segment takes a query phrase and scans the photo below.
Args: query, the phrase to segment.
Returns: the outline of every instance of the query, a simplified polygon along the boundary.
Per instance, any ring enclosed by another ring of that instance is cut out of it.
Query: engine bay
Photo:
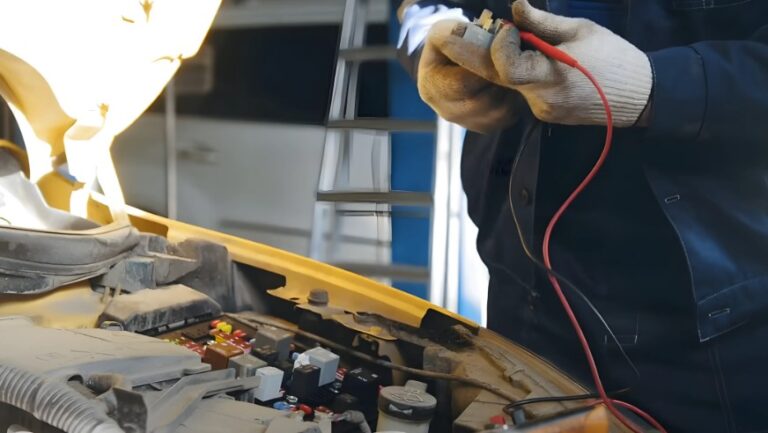
[[[114,431],[119,432],[212,432],[224,429],[231,432],[454,432],[503,431],[514,423],[504,409],[510,400],[572,391],[574,385],[529,353],[508,351],[500,337],[456,324],[447,328],[415,329],[376,315],[351,314],[333,307],[326,290],[313,289],[306,304],[282,305],[289,315],[281,317],[248,311],[222,315],[218,302],[182,284],[133,292],[107,295],[110,300],[94,329],[68,329],[40,327],[31,318],[15,316],[0,318],[0,334],[5,342],[0,361],[0,428],[9,431],[58,432]],[[545,420],[560,423],[575,416],[577,426],[586,426],[590,411],[569,412],[567,403],[551,403],[529,406],[517,415],[520,432]],[[601,431],[576,429],[551,431]]]
[[[412,296],[354,274],[270,247],[194,227],[129,208],[131,224],[112,221],[92,202],[94,211],[88,220],[49,207],[37,187],[27,182],[12,154],[0,150],[0,193],[28,204],[7,215],[14,221],[38,220],[37,226],[0,225],[0,431],[45,433],[54,432],[200,433],[209,432],[327,433],[386,432],[410,433],[519,431],[534,432],[608,432],[609,420],[600,406],[560,397],[584,394],[584,388],[529,351],[461,317]]]

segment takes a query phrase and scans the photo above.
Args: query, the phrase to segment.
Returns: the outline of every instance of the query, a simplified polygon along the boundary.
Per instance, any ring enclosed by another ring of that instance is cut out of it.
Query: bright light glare
[[[0,2],[0,92],[9,103],[19,123],[30,158],[31,180],[35,181],[52,170],[51,159],[65,150],[71,172],[80,182],[89,183],[96,177],[114,205],[122,204],[122,195],[109,154],[109,148],[115,136],[135,121],[157,97],[178,68],[181,59],[193,56],[199,48],[219,7],[219,0],[18,0]]]

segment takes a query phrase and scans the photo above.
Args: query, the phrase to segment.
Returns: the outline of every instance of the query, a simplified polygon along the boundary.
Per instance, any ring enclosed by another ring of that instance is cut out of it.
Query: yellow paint
[[[474,328],[478,326],[467,319],[431,304],[427,301],[353,273],[269,246],[160,217],[134,208],[127,208],[132,221],[136,219],[147,221],[166,228],[166,237],[173,242],[179,242],[189,238],[201,238],[226,246],[235,261],[285,276],[287,285],[270,293],[284,299],[305,302],[311,289],[322,288],[328,290],[333,305],[354,312],[364,312],[377,314],[409,325],[418,327],[428,310],[432,309],[465,323]]]
[[[287,285],[269,292],[285,300],[305,302],[311,289],[324,288],[328,291],[334,306],[353,312],[374,313],[417,328],[430,309],[457,320],[474,329],[478,327],[474,322],[428,302],[422,299],[356,274],[298,255],[263,244],[161,217],[129,206],[127,211],[132,224],[141,231],[163,236],[172,242],[179,242],[191,238],[203,239],[226,246],[234,261],[285,276]],[[67,195],[75,185],[59,175],[54,175],[38,183],[46,199],[51,198],[50,204],[63,210],[69,210],[65,202],[58,197]],[[88,217],[94,221],[103,224],[111,222],[110,212],[99,195],[95,195],[89,204]]]
[[[101,295],[92,291],[88,281],[67,286],[45,294],[37,295],[22,295],[0,294],[0,316],[27,316],[40,326],[70,329],[79,328],[92,328],[96,326],[99,315],[103,312],[105,305],[101,303]]]

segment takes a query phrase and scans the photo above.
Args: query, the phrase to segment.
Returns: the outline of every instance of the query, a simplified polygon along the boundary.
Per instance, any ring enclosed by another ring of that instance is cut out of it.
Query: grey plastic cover
[[[112,300],[100,317],[99,322],[112,321],[120,323],[126,331],[143,332],[176,323],[184,323],[190,319],[202,319],[220,316],[222,311],[219,305],[206,295],[181,284],[153,289],[144,289],[131,294],[124,294],[117,297]]]
[[[0,364],[18,367],[31,372],[55,378],[85,377],[100,373],[111,373],[123,375],[135,386],[179,378],[188,374],[193,374],[210,370],[210,366],[203,363],[197,354],[183,347],[154,338],[128,332],[96,329],[85,329],[71,330],[36,327],[29,319],[21,317],[0,317],[0,333],[3,343],[3,349],[0,353]]]
[[[86,279],[104,272],[136,246],[139,240],[138,232],[127,223],[117,223],[101,226],[82,218],[48,207],[37,186],[25,177],[16,159],[6,151],[0,151],[0,224],[0,254],[0,293],[41,293],[65,284]]]

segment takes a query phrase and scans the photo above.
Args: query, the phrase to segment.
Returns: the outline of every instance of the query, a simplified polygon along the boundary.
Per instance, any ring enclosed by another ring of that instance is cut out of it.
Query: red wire
[[[613,116],[610,104],[602,88],[593,75],[574,58],[567,53],[548,43],[532,33],[520,30],[520,39],[531,45],[545,55],[557,61],[579,70],[592,83],[599,95],[605,110],[607,131],[604,146],[598,159],[590,171],[555,213],[549,222],[544,235],[543,244],[543,257],[545,266],[549,271],[553,270],[549,253],[551,237],[555,227],[562,216],[572,203],[591,182],[603,166],[612,146],[613,134]],[[662,433],[667,433],[663,426],[647,413],[631,404],[609,398],[602,383],[596,362],[585,334],[557,279],[552,273],[548,273],[548,277],[576,333],[585,354],[594,383],[602,402],[617,419],[635,433],[643,433],[637,426],[615,407],[620,406],[635,413]],[[505,21],[504,25],[512,26],[512,23]]]
[[[655,429],[661,432],[666,432],[663,426],[657,421],[649,414],[641,409],[629,403],[623,401],[617,400],[611,400],[615,405],[620,406],[629,410],[641,417],[647,422],[652,425]]]
[[[612,399],[607,395],[601,379],[595,359],[586,336],[557,279],[550,273],[548,277],[576,333],[587,360],[594,383],[601,400],[611,413],[623,424],[635,433],[642,433],[642,430],[618,410],[617,406],[625,408],[635,413],[661,432],[666,433],[665,429],[651,416],[633,405],[617,400]],[[550,244],[553,231],[563,214],[595,177],[604,164],[612,146],[613,134],[613,117],[611,107],[603,90],[593,75],[580,64],[576,63],[572,66],[589,79],[599,94],[605,110],[607,130],[604,147],[598,159],[590,171],[559,208],[548,223],[543,240],[543,258],[546,268],[551,271],[552,267],[550,256]],[[571,57],[564,53],[551,56],[557,60]]]

